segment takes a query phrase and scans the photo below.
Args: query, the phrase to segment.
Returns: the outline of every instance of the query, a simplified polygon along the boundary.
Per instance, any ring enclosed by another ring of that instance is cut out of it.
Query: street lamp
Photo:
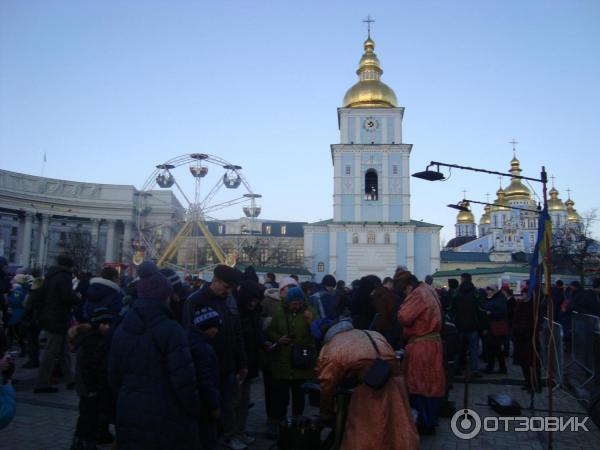
[[[533,178],[515,174],[446,163],[435,161],[431,161],[424,171],[415,173],[411,176],[429,181],[441,181],[447,179],[440,170],[440,167],[454,168],[458,169],[483,173],[542,183],[543,189],[543,211],[547,214],[548,209],[547,190],[547,184],[548,178],[544,165],[541,169],[540,178]],[[549,242],[545,242],[547,246],[546,253],[547,270],[544,270],[547,302],[547,317],[551,328],[553,320],[553,303],[551,293],[551,247]],[[552,416],[553,404],[553,392],[551,384],[553,368],[554,348],[554,344],[551,332],[548,335],[548,355],[547,359],[548,363],[548,417]],[[539,295],[539,290],[536,288],[534,296],[534,315],[538,315]],[[447,205],[453,209],[464,210],[468,210],[464,205]],[[552,449],[552,432],[548,431],[548,448]],[[531,405],[533,408],[533,401],[535,389],[532,389]],[[509,207],[513,209],[524,209],[526,208]],[[437,170],[429,170],[435,166]]]

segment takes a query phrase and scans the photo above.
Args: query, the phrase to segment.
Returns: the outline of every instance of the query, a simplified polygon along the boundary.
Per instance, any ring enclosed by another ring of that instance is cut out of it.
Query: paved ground
[[[56,394],[37,395],[32,393],[33,379],[37,371],[19,369],[15,377],[20,380],[15,386],[17,390],[17,414],[13,422],[4,430],[0,431],[0,449],[23,450],[68,450],[77,416],[77,395],[72,391],[67,391],[63,388]],[[547,434],[542,432],[520,432],[510,431],[482,432],[476,437],[470,440],[461,440],[453,435],[450,425],[450,419],[442,419],[435,436],[422,437],[422,449],[525,449],[530,450],[547,448]],[[482,417],[498,415],[487,405],[487,395],[491,393],[507,393],[525,407],[530,405],[530,397],[517,385],[512,384],[519,378],[518,372],[511,368],[508,376],[490,375],[470,386],[469,393],[469,407],[474,410]],[[589,432],[558,432],[554,434],[554,449],[591,449],[600,447],[600,432],[588,418],[587,424]],[[251,447],[257,450],[268,450],[274,443],[266,438],[266,433],[262,384],[259,379],[253,387],[253,401],[255,405],[250,412],[249,429],[257,435],[257,443]],[[558,416],[576,416],[585,417],[585,411],[578,401],[561,391],[555,393],[554,409],[561,412]],[[523,409],[522,416],[546,415],[547,399],[545,392],[535,398],[534,406],[540,410]],[[456,382],[449,397],[461,408],[463,404],[464,384]],[[315,413],[315,409],[308,409],[306,415]],[[23,361],[18,361],[19,368]],[[103,450],[111,447],[106,445]]]

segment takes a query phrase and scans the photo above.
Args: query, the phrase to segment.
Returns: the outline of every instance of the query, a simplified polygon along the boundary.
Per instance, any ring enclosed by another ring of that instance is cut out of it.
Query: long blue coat
[[[116,417],[117,438],[119,449],[169,450],[192,449],[197,445],[197,420],[199,412],[199,402],[194,365],[184,330],[171,316],[169,308],[163,300],[138,299],[115,331],[110,351],[108,374],[110,385],[118,395]]]

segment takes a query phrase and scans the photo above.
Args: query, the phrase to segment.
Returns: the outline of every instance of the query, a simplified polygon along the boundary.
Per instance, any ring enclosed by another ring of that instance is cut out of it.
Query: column
[[[93,250],[96,251],[98,246],[99,230],[100,224],[100,220],[98,219],[92,219],[90,220],[91,226],[90,233],[91,237],[90,244]]]
[[[131,257],[131,249],[132,229],[132,225],[131,221],[123,221],[123,233],[122,256],[122,262],[129,261]]]
[[[110,219],[106,221],[108,226],[107,233],[107,237],[105,257],[105,262],[114,262],[115,256],[115,236],[116,220]]]
[[[30,263],[31,253],[32,230],[34,217],[34,214],[29,212],[25,212],[24,220],[24,224],[22,230],[21,242],[20,263],[22,265],[25,267],[29,267]]]
[[[39,267],[43,270],[46,264],[47,252],[48,234],[49,216],[45,214],[41,214],[41,220],[39,226],[40,231],[39,236],[37,259]]]

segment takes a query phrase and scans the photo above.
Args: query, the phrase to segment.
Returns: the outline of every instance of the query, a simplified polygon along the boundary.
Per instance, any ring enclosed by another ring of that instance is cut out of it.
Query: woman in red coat
[[[440,335],[442,324],[442,316],[439,301],[433,288],[425,283],[420,283],[414,275],[410,275],[403,282],[401,287],[406,297],[398,312],[398,319],[403,328],[404,337],[408,340],[403,361],[403,366],[411,405],[418,413],[417,426],[421,434],[433,434],[438,423],[441,399],[445,393],[445,376],[443,364],[443,348]]]

